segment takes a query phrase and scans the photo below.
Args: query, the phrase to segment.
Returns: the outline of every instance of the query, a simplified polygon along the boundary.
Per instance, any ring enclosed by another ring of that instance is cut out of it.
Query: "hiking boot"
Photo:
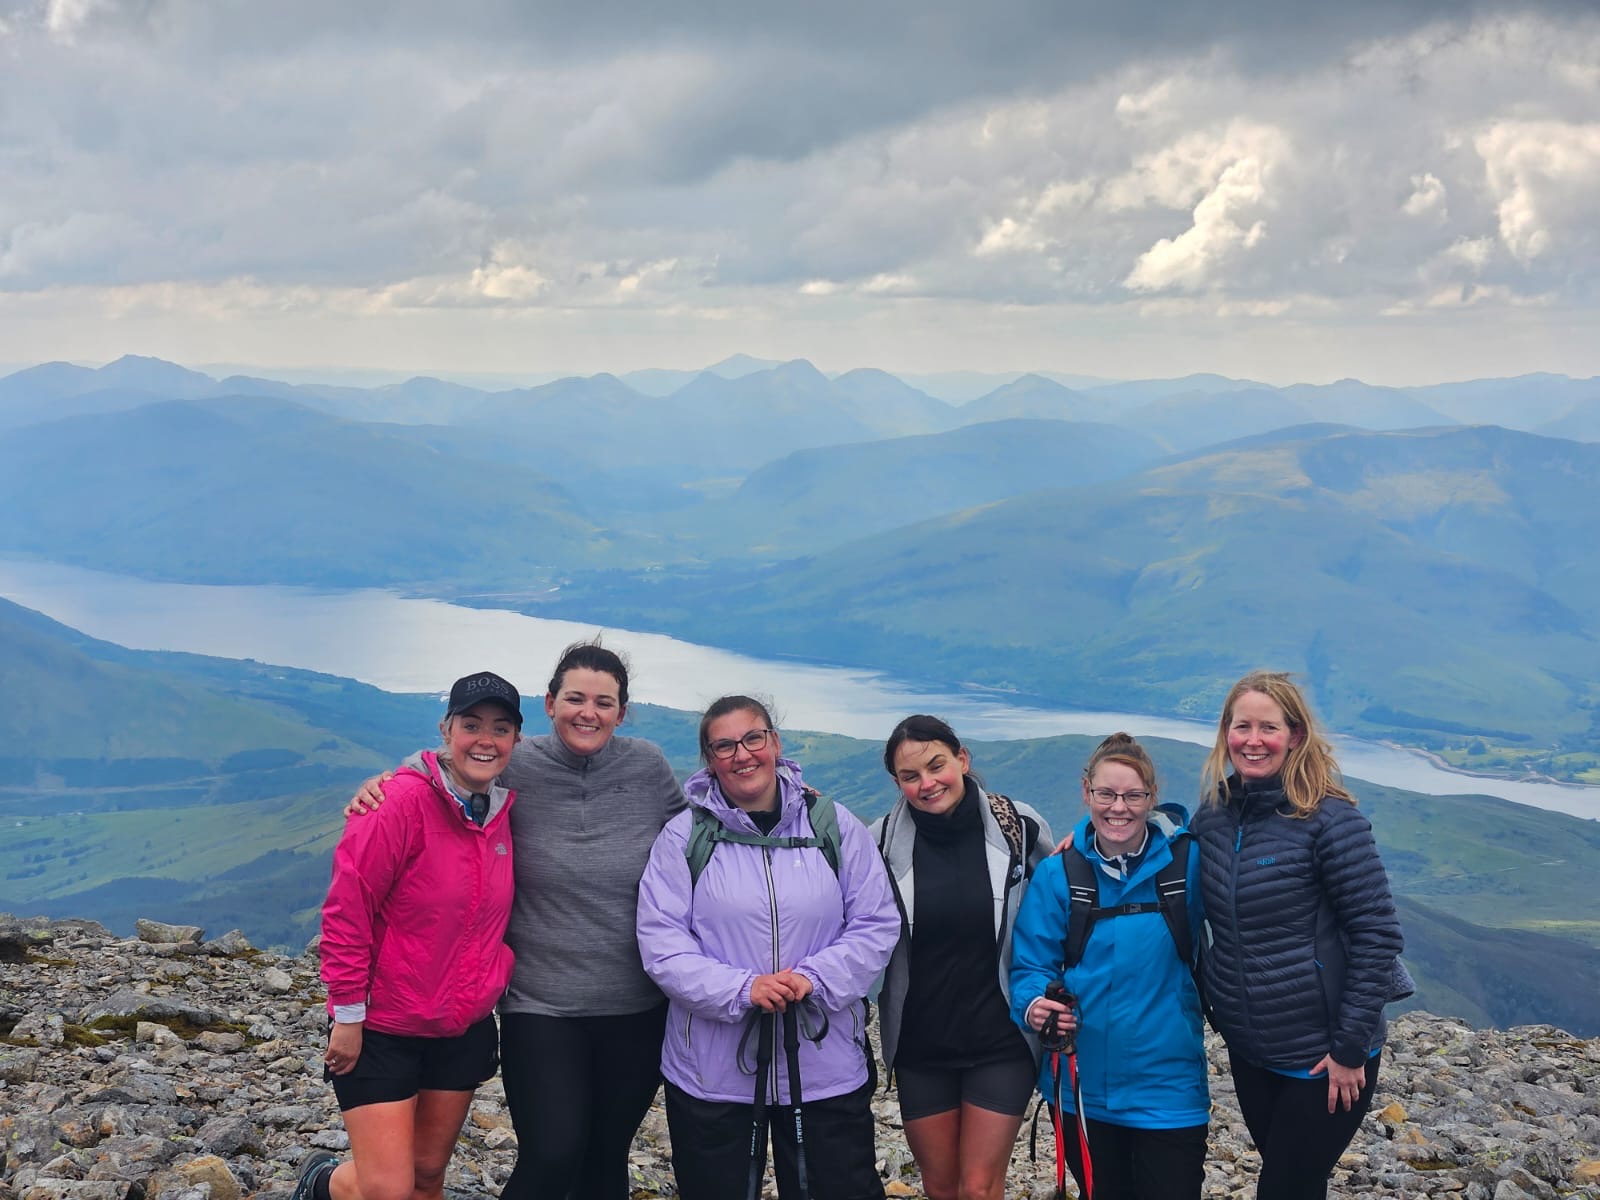
[[[297,1183],[290,1200],[313,1200],[316,1184],[334,1169],[339,1163],[339,1157],[326,1151],[314,1151],[307,1155],[301,1165]]]

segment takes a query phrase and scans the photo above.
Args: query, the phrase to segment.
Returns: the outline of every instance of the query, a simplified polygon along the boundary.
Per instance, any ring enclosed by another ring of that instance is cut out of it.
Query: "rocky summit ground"
[[[313,1149],[343,1150],[348,1144],[319,1063],[326,1023],[314,952],[291,959],[258,952],[236,931],[208,941],[199,929],[142,921],[136,938],[120,938],[92,921],[21,920],[0,916],[0,1200],[287,1200],[300,1158]],[[1464,1200],[1600,1198],[1600,1040],[1580,1040],[1548,1025],[1479,1031],[1446,1017],[1410,1012],[1394,1021],[1374,1110],[1335,1173],[1331,1193],[1343,1197],[1461,1196]],[[453,1197],[495,1195],[511,1170],[516,1145],[497,1080],[480,1090],[446,1183]],[[1238,1116],[1220,1044],[1211,1044],[1213,1116],[1205,1196],[1252,1196],[1258,1161]],[[648,1117],[632,1153],[636,1197],[672,1196],[671,1151],[659,1106]],[[891,1091],[876,1100],[881,1167],[889,1196],[921,1195]],[[1037,1162],[1029,1161],[1026,1125],[1008,1178],[1007,1197],[1050,1197],[1054,1188],[1053,1147],[1047,1121],[1039,1123]]]

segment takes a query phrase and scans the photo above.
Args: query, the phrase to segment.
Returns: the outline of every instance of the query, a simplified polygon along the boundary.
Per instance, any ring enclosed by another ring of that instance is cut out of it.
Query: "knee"
[[[1003,1178],[995,1179],[986,1176],[964,1176],[960,1183],[957,1200],[1003,1200]]]
[[[414,1165],[413,1187],[416,1192],[426,1194],[442,1194],[447,1162],[435,1164],[419,1162]]]

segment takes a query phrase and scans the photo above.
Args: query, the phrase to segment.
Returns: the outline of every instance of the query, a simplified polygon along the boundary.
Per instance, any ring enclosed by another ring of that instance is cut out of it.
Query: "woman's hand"
[[[382,805],[384,799],[381,789],[382,784],[394,778],[394,771],[386,771],[364,781],[356,793],[343,810],[343,816],[348,817],[362,815],[375,810]]]
[[[751,985],[750,996],[752,1004],[769,1012],[784,1010],[789,1002],[800,1002],[811,992],[810,980],[789,970],[780,972],[757,976]]]
[[[1037,1032],[1042,1032],[1052,1012],[1057,1015],[1056,1027],[1058,1031],[1064,1032],[1077,1030],[1078,1022],[1074,1010],[1059,1002],[1041,996],[1032,1002],[1026,1012],[1026,1019],[1030,1028]]]
[[[333,1075],[344,1075],[353,1070],[361,1054],[364,1024],[360,1023],[335,1023],[330,1034],[328,1048],[323,1059]]]
[[[1054,853],[1058,854],[1063,853],[1072,847],[1074,840],[1074,834],[1070,830],[1057,844],[1055,848]]]
[[[1366,1064],[1353,1068],[1345,1067],[1333,1060],[1330,1055],[1326,1055],[1310,1070],[1313,1077],[1327,1072],[1329,1086],[1328,1099],[1328,1112],[1333,1115],[1340,1104],[1347,1111],[1351,1111],[1365,1083]]]

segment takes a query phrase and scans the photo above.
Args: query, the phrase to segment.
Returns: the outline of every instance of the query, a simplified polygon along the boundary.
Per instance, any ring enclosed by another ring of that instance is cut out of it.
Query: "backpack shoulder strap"
[[[1174,836],[1170,841],[1172,860],[1157,872],[1155,882],[1159,906],[1181,961],[1188,967],[1194,963],[1194,948],[1187,901],[1188,877],[1194,850],[1194,838],[1186,831]]]
[[[720,823],[712,813],[697,806],[691,806],[691,823],[685,849],[685,854],[691,878],[691,890],[696,885],[715,848]]]
[[[1063,942],[1062,964],[1065,969],[1074,966],[1080,961],[1099,907],[1099,888],[1096,870],[1075,845],[1060,855],[1067,883],[1069,908],[1066,937]]]
[[[841,838],[836,809],[832,800],[809,786],[804,786],[802,791],[813,833],[823,854],[837,878],[840,871],[840,850]]]

